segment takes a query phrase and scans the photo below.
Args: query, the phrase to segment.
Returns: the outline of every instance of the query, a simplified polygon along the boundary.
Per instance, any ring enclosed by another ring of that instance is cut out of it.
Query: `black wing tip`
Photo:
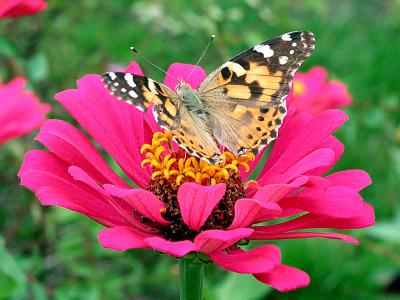
[[[307,47],[311,47],[313,51],[315,47],[315,36],[313,32],[304,30],[305,31],[294,31],[285,33],[272,39],[266,41],[260,44],[261,45],[272,44],[283,41],[287,42],[291,42],[300,43],[306,44]]]
[[[306,30],[301,30],[299,31],[293,31],[285,33],[292,36],[292,37],[304,35],[309,36],[315,36],[314,32]],[[284,33],[283,35],[285,35]]]
[[[315,48],[315,35],[313,32],[309,31],[292,31],[294,32],[289,32],[280,36],[280,39],[290,41],[292,40],[303,44],[303,47],[308,49],[307,52],[306,57],[308,57],[312,53]]]
[[[101,74],[102,81],[108,84],[111,84],[116,78],[115,76],[113,79],[113,75],[116,76],[116,73],[114,72],[108,72]]]
[[[305,41],[309,43],[311,42],[314,43],[315,41],[315,35],[313,32],[309,31],[292,31],[294,32],[289,32],[280,36],[281,39],[284,39],[285,36],[289,37],[292,39],[301,41]]]

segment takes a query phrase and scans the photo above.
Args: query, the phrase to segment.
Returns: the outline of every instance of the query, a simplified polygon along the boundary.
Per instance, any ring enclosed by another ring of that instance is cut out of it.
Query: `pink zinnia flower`
[[[328,73],[324,67],[314,67],[307,72],[297,72],[294,79],[292,93],[287,99],[292,107],[296,107],[298,112],[304,111],[315,115],[325,110],[341,107],[350,106],[352,101],[351,96],[348,91],[346,85],[338,80],[334,80],[328,81]]]
[[[309,238],[314,237],[336,239],[356,244],[358,240],[346,235],[330,232],[308,231],[317,228],[344,229],[364,228],[374,223],[374,209],[361,198],[359,191],[371,183],[368,174],[361,170],[348,170],[322,176],[338,161],[345,147],[331,134],[347,120],[347,116],[339,110],[328,110],[314,117],[307,113],[292,114],[290,109],[266,163],[256,181],[247,180],[262,155],[237,158],[231,153],[225,151],[223,163],[211,166],[179,149],[171,140],[171,132],[163,133],[152,117],[151,112],[143,113],[133,107],[110,96],[99,75],[88,75],[77,81],[78,88],[60,92],[55,97],[77,121],[90,137],[111,156],[137,188],[133,187],[113,171],[87,137],[77,128],[61,120],[50,120],[45,123],[36,139],[50,150],[33,150],[27,153],[19,174],[22,184],[35,192],[43,205],[57,205],[79,212],[106,226],[99,234],[99,241],[103,247],[120,251],[136,248],[151,248],[179,258],[194,252],[206,254],[210,260],[233,272],[252,274],[259,280],[281,291],[288,291],[309,285],[309,277],[305,272],[281,263],[280,249],[271,243],[246,251],[237,246],[243,241]],[[172,89],[177,84],[172,78],[187,78],[194,66],[182,64],[172,64],[164,83]],[[195,89],[207,75],[197,66],[188,83]],[[135,63],[127,70],[133,73],[143,74]]]
[[[38,13],[43,10],[47,7],[47,3],[43,0],[0,0],[0,18],[14,18],[26,15],[30,15]]]
[[[33,92],[24,89],[26,85],[26,79],[18,77],[6,84],[0,84],[0,145],[3,144],[13,138],[29,133],[43,124],[45,120],[45,114],[50,111],[50,106],[47,104],[42,104]]]

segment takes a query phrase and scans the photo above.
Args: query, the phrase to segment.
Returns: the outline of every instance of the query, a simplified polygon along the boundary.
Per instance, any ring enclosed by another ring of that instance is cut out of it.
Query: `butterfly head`
[[[178,95],[185,94],[193,90],[189,84],[182,80],[178,80],[178,83],[176,87],[176,91]]]

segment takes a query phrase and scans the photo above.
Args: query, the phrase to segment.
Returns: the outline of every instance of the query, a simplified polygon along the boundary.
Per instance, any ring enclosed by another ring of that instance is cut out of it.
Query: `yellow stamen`
[[[162,179],[166,180],[176,187],[185,182],[196,182],[205,185],[213,185],[226,182],[233,174],[239,173],[241,169],[247,172],[250,170],[249,161],[254,160],[254,153],[248,152],[245,156],[239,157],[228,151],[222,152],[222,162],[212,166],[203,160],[185,153],[183,150],[173,151],[171,145],[173,134],[169,131],[164,133],[158,132],[154,133],[151,144],[145,144],[141,147],[140,151],[145,157],[141,163],[142,169],[148,164],[153,171],[151,178],[153,180],[158,180]]]

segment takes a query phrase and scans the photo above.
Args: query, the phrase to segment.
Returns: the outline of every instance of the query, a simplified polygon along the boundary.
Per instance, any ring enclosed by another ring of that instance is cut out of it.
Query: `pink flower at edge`
[[[297,72],[294,79],[293,89],[293,93],[288,97],[288,101],[292,107],[296,108],[298,112],[308,112],[314,115],[326,110],[340,107],[351,106],[352,99],[345,84],[337,80],[327,81],[328,73],[325,68],[317,66],[319,67],[314,67],[307,72]]]
[[[0,0],[0,18],[14,18],[22,16],[35,14],[40,12],[46,8],[48,4],[43,0]]]
[[[1,145],[13,138],[29,133],[43,124],[45,120],[45,116],[50,110],[50,105],[41,103],[37,97],[33,92],[24,89],[26,85],[26,81],[24,78],[18,77],[5,84],[0,84],[0,145]]]
[[[178,161],[167,160],[172,157],[180,158],[178,148],[173,146],[167,159],[152,152],[141,154],[141,147],[147,143],[149,148],[156,137],[153,133],[161,130],[153,118],[150,110],[144,113],[110,96],[99,75],[86,75],[77,82],[78,87],[58,93],[55,97],[78,122],[88,135],[109,154],[138,188],[134,189],[113,171],[86,136],[77,128],[61,120],[49,120],[43,126],[36,139],[50,150],[32,150],[27,153],[19,173],[22,185],[34,191],[43,205],[58,205],[86,215],[107,227],[99,233],[99,241],[103,247],[121,251],[136,248],[151,248],[178,257],[199,252],[206,254],[212,261],[233,272],[249,274],[280,291],[287,291],[307,286],[310,279],[305,272],[281,263],[280,249],[274,245],[263,245],[248,251],[241,250],[236,244],[242,240],[270,240],[308,238],[328,238],[358,244],[358,240],[346,235],[309,229],[350,229],[363,228],[374,224],[374,212],[372,207],[363,201],[358,192],[371,183],[370,177],[363,170],[346,170],[322,176],[333,167],[343,153],[344,146],[331,134],[347,120],[347,116],[339,110],[329,110],[315,116],[305,112],[296,114],[291,107],[262,171],[256,181],[246,181],[262,155],[247,163],[250,169],[247,173],[242,167],[227,180],[213,185],[201,185],[194,182],[185,182],[174,188],[165,180],[153,180],[155,173],[153,168],[142,164],[148,158],[162,167],[166,159],[165,171],[178,167]],[[168,72],[175,78],[186,78],[194,66],[176,63],[170,66]],[[207,74],[197,66],[188,83],[196,88]],[[127,70],[135,74],[143,74],[138,65],[134,62]],[[292,215],[291,220],[272,225],[263,222],[285,218]],[[176,85],[171,76],[166,76],[164,83],[173,89]],[[192,166],[200,168],[202,163],[197,160]],[[195,158],[186,155],[184,163]],[[177,219],[171,218],[171,211],[177,213]],[[175,199],[178,204],[171,206],[171,199]]]

